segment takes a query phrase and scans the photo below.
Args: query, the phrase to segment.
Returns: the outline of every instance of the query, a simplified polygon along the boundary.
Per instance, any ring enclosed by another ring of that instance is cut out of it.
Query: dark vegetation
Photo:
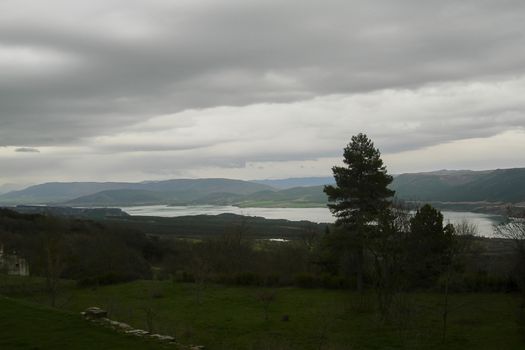
[[[172,218],[133,217],[96,221],[82,219],[24,214],[0,209],[0,240],[8,251],[16,251],[29,261],[32,275],[46,276],[59,270],[60,278],[74,279],[81,285],[100,285],[145,278],[171,278],[188,282],[199,281],[246,285],[277,286],[295,285],[303,287],[352,288],[356,286],[353,259],[353,243],[349,234],[340,228],[324,225],[257,218],[245,218],[235,215],[204,216]],[[518,290],[511,268],[514,252],[511,240],[465,237],[457,238],[471,243],[453,287],[457,291],[507,291]],[[364,257],[367,265],[363,277],[368,288],[374,284],[373,263],[378,247],[370,246]],[[407,257],[421,249],[406,245],[408,238],[407,232],[387,244],[396,245],[396,253]],[[46,270],[46,248],[56,248],[51,254],[61,258],[60,266],[51,266],[51,271]],[[414,262],[399,260],[395,267],[406,271]],[[438,285],[420,285],[417,279],[412,283],[418,288],[434,288]],[[271,238],[287,239],[289,242],[276,242],[265,240]],[[384,246],[385,253],[390,252],[390,246]],[[154,235],[143,233],[155,231]]]
[[[248,217],[227,213],[218,215],[202,215],[175,217],[171,218],[140,216],[112,217],[106,219],[106,222],[110,222],[114,224],[122,225],[123,227],[130,226],[155,235],[162,235],[166,238],[194,238],[219,237],[228,233],[240,226],[244,226],[244,239],[300,239],[305,231],[324,232],[329,224],[318,224],[306,221],[292,221],[281,219],[267,219],[260,217]]]
[[[129,228],[123,228],[86,220],[62,218],[42,215],[21,214],[5,209],[0,209],[0,240],[8,252],[15,251],[29,262],[31,274],[46,277],[46,288],[50,295],[52,305],[57,292],[59,278],[76,279],[79,283],[102,284],[121,282],[142,278],[151,278],[151,266],[158,254],[159,245],[139,231]]]
[[[39,214],[47,216],[53,216],[68,217],[90,219],[104,219],[114,217],[130,216],[119,208],[81,208],[67,207],[27,205],[18,205],[11,207],[3,207],[4,209],[8,209],[24,214]]]

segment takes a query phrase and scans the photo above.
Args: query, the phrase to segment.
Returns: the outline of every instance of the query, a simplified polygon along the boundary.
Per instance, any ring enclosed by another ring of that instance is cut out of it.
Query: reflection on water
[[[240,208],[232,206],[215,206],[211,205],[195,206],[173,206],[157,205],[150,206],[123,207],[122,210],[131,215],[171,217],[194,215],[216,215],[226,213],[231,213],[241,215],[263,217],[269,219],[285,219],[295,221],[306,220],[314,222],[325,222],[330,223],[334,222],[334,218],[327,208]],[[493,226],[499,223],[502,218],[498,216],[469,212],[462,212],[442,211],[445,218],[445,223],[449,222],[453,224],[466,220],[471,223],[476,225],[480,235],[489,237],[493,235]]]

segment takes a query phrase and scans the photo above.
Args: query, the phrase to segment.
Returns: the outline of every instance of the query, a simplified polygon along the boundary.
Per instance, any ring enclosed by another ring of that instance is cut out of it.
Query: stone
[[[171,336],[156,334],[151,334],[150,337],[160,341],[170,342],[174,342],[175,340],[175,338]]]
[[[133,329],[125,332],[126,334],[130,334],[131,335],[143,337],[148,335],[151,334],[147,331],[138,329]]]
[[[90,307],[84,311],[83,316],[88,319],[102,319],[107,318],[108,314],[107,311],[104,310],[97,307]]]
[[[125,323],[116,321],[111,321],[111,326],[113,326],[115,328],[126,331],[127,330],[131,330],[132,328],[131,326]]]

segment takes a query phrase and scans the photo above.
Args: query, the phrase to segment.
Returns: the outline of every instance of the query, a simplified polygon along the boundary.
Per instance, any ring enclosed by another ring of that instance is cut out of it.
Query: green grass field
[[[78,314],[60,310],[56,310],[19,300],[0,297],[0,349],[48,349],[52,350],[65,349],[121,349],[125,350],[140,349],[163,349],[170,348],[174,350],[174,346],[164,345],[127,336],[83,320]]]
[[[258,288],[247,288],[210,285],[199,288],[193,284],[182,284],[169,281],[138,281],[136,282],[93,289],[80,289],[71,284],[65,285],[58,306],[74,314],[52,313],[53,317],[66,316],[71,322],[64,325],[63,332],[78,340],[82,337],[91,338],[84,322],[76,315],[88,306],[99,306],[107,309],[112,319],[126,322],[137,328],[148,329],[148,322],[158,333],[174,335],[180,343],[205,345],[207,349],[459,349],[525,349],[525,332],[518,327],[517,317],[518,296],[506,294],[460,294],[451,296],[451,308],[446,338],[442,340],[441,306],[443,298],[437,294],[409,294],[401,299],[391,322],[381,322],[374,308],[374,296],[370,294],[364,296],[347,291],[288,288],[275,289],[275,300],[269,304],[269,320],[265,319],[263,304],[258,297],[265,290]],[[46,303],[48,299],[35,287],[40,282],[34,279],[22,288],[9,290],[20,298],[37,303]],[[11,337],[12,344],[25,341],[25,334],[32,339],[46,336],[46,331],[34,331],[30,326],[31,331],[25,331]],[[104,329],[97,341],[109,343],[128,340],[117,337],[111,338]],[[30,320],[32,311],[40,315],[44,309],[28,309],[20,317]],[[19,320],[13,310],[10,319]],[[289,321],[282,320],[287,314]]]

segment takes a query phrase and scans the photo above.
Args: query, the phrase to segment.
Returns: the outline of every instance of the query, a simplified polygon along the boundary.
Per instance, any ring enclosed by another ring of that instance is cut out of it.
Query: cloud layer
[[[11,182],[22,174],[29,179],[135,179],[192,176],[278,177],[327,174],[332,163],[352,134],[366,131],[395,163],[390,165],[396,171],[428,169],[430,164],[417,166],[415,153],[425,154],[459,147],[434,167],[471,167],[524,166],[520,157],[507,158],[504,144],[493,143],[505,135],[519,138],[525,125],[525,103],[521,102],[525,87],[525,3],[519,0],[415,1],[326,1],[315,3],[295,0],[281,1],[154,0],[150,1],[7,1],[0,2],[0,182]],[[460,149],[474,140],[500,150],[471,165]]]

